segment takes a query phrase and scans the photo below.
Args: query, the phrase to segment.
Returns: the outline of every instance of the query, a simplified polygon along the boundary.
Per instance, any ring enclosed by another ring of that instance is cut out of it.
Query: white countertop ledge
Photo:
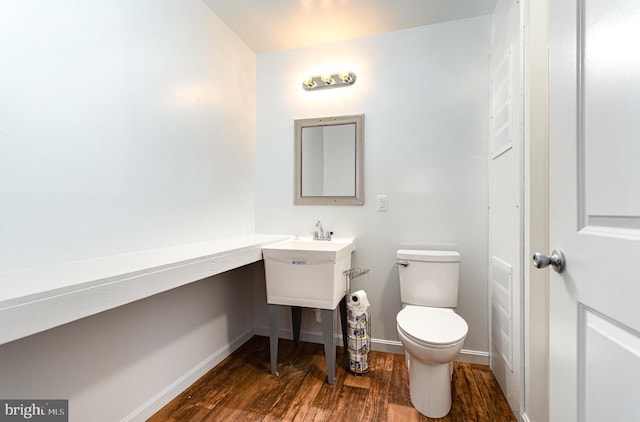
[[[156,249],[10,272],[0,273],[0,345],[42,331],[150,296],[239,267],[261,260],[263,246],[288,239],[286,235],[267,235],[255,234],[220,239],[172,247]]]

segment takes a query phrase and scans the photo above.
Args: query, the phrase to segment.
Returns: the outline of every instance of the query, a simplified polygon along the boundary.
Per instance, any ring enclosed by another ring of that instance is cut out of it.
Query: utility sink
[[[267,300],[268,304],[284,305],[335,310],[340,301],[344,297],[346,286],[346,280],[343,272],[351,268],[351,255],[355,248],[355,238],[334,238],[329,241],[314,240],[310,237],[300,237],[262,247],[265,264],[265,269],[267,293]]]

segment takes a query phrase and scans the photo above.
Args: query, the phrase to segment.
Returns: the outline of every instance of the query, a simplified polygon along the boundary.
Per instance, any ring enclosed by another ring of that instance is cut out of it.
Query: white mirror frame
[[[303,119],[298,119],[294,121],[294,147],[295,161],[294,184],[294,205],[359,205],[364,204],[364,170],[363,159],[364,155],[363,151],[364,135],[364,114],[358,114],[356,115],[334,116],[330,117]],[[355,124],[355,148],[356,146],[354,167],[355,177],[355,196],[302,196],[302,128],[309,127],[343,125],[345,124]]]

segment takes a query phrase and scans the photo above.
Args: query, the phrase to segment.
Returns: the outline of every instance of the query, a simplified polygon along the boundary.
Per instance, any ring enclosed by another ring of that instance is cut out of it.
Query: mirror
[[[295,120],[295,185],[294,204],[363,204],[363,150],[364,114]]]

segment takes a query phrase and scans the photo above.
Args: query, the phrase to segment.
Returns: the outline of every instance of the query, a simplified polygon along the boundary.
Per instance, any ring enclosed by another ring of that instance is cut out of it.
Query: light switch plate
[[[377,207],[377,211],[387,211],[388,209],[388,200],[387,195],[377,195],[377,202],[376,200]]]

